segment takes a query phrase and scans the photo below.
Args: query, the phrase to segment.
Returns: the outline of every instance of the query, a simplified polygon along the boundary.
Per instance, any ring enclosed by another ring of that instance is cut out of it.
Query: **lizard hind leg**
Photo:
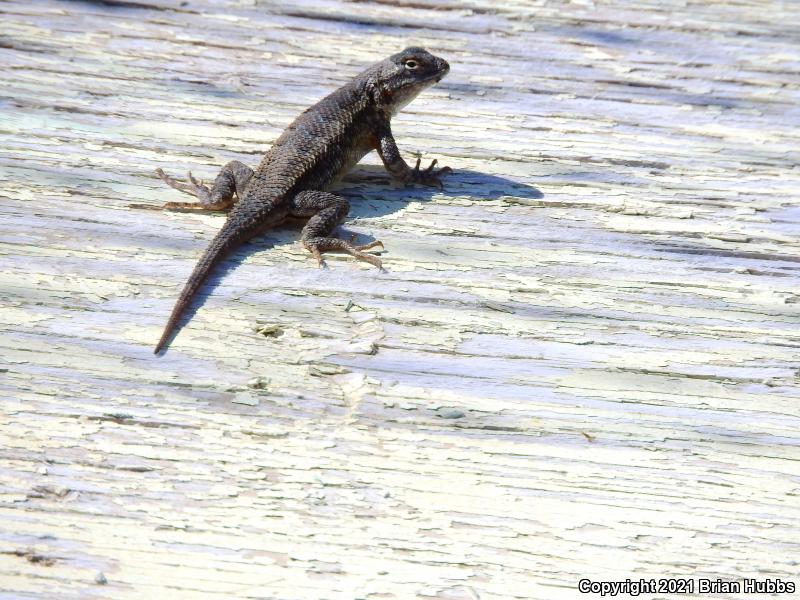
[[[374,241],[365,245],[357,246],[348,241],[330,236],[331,232],[341,223],[349,211],[349,203],[347,199],[328,192],[316,191],[304,191],[296,195],[293,200],[291,214],[296,217],[310,217],[301,234],[301,241],[306,249],[310,251],[317,260],[320,267],[324,266],[322,253],[328,251],[342,251],[348,253],[358,260],[367,262],[381,269],[382,264],[379,258],[363,251],[384,246],[380,241]]]
[[[156,169],[156,174],[169,186],[180,191],[197,198],[198,202],[168,202],[159,209],[179,211],[225,211],[230,209],[237,200],[241,198],[253,172],[250,168],[238,161],[231,161],[225,165],[217,176],[211,188],[194,178],[189,171],[188,176],[188,183],[179,181],[169,176],[161,169]],[[144,207],[140,205],[131,205],[135,207]]]

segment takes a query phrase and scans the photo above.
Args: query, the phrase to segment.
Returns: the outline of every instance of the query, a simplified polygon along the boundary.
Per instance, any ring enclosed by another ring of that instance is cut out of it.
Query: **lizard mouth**
[[[423,78],[419,78],[412,82],[412,86],[418,88],[426,88],[432,85],[434,85],[440,82],[446,74],[446,72],[438,72]]]
[[[426,81],[432,81],[436,83],[440,82],[448,73],[450,69],[446,69],[430,76],[422,81],[428,82]]]

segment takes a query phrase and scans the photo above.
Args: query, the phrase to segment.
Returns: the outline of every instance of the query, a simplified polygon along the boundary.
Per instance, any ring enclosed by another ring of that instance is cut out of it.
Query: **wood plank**
[[[800,545],[798,368],[800,279],[798,134],[800,93],[797,10],[781,2],[623,3],[302,0],[298,2],[13,0],[2,3],[0,130],[0,598],[315,598],[572,599],[581,578],[605,581],[658,577],[796,579]],[[443,192],[393,187],[373,154],[339,186],[354,207],[344,229],[385,242],[385,274],[336,254],[320,271],[289,228],[267,233],[227,261],[165,357],[153,357],[152,346],[191,267],[225,217],[129,209],[180,198],[152,175],[157,166],[178,177],[189,169],[207,180],[232,158],[253,165],[297,113],[382,56],[412,43],[428,47],[452,63],[451,75],[411,104],[393,123],[400,148],[455,168]]]

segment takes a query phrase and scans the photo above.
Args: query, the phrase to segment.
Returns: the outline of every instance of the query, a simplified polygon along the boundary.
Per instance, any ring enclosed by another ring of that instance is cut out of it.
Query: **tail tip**
[[[170,323],[165,329],[162,334],[158,342],[155,347],[154,352],[155,355],[158,355],[163,352],[168,345],[172,332],[172,327]]]

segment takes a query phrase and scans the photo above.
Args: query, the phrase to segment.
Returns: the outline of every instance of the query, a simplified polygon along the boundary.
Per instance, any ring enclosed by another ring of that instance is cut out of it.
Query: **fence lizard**
[[[349,212],[349,200],[326,191],[371,150],[376,149],[390,176],[405,184],[418,184],[442,188],[441,176],[451,171],[448,166],[435,171],[436,159],[425,169],[420,170],[420,159],[412,169],[401,157],[390,128],[390,119],[423,90],[441,80],[449,71],[448,63],[421,48],[411,47],[371,66],[345,85],[303,112],[280,136],[254,171],[236,160],[225,165],[209,189],[189,174],[189,183],[176,181],[158,168],[156,172],[169,186],[196,197],[198,203],[169,202],[163,209],[182,210],[231,210],[227,220],[202,255],[179,296],[155,350],[156,355],[166,346],[180,318],[216,264],[228,253],[249,239],[290,218],[308,218],[300,240],[322,266],[322,252],[339,250],[381,268],[381,260],[363,251],[383,245],[378,240],[360,247],[330,234]]]

